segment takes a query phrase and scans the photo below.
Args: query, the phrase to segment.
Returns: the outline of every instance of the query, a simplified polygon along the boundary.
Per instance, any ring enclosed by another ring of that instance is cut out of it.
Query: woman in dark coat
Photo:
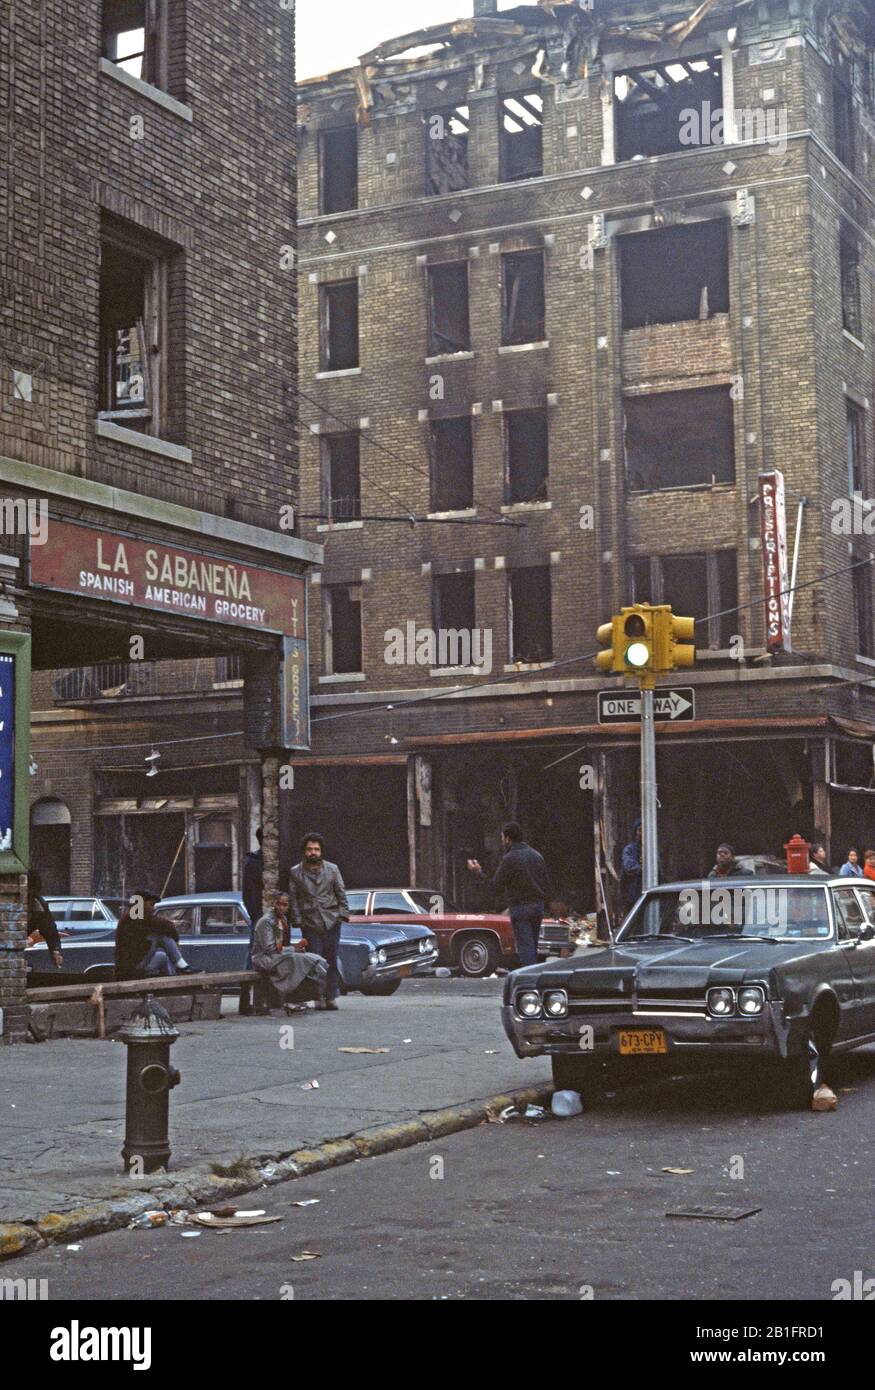
[[[286,1006],[292,1005],[306,983],[310,987],[309,996],[323,997],[327,978],[327,965],[323,958],[307,950],[307,942],[302,940],[293,945],[290,940],[290,927],[288,918],[289,898],[287,893],[281,892],[276,894],[273,908],[259,919],[254,930],[252,948],[252,965],[255,970],[267,977]]]

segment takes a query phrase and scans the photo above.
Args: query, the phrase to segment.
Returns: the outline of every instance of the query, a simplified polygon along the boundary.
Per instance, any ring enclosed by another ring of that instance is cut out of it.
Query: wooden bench
[[[265,1000],[264,987],[268,982],[255,971],[233,971],[97,983],[39,987],[26,990],[27,1004],[43,1004],[86,1003],[95,1010],[96,1036],[101,1039],[106,1038],[106,1003],[111,1000],[141,999],[148,993],[160,997],[217,993],[249,985],[254,986],[256,1004]]]

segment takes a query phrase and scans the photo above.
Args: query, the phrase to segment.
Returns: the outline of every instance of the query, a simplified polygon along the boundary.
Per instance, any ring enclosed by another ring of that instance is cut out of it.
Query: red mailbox
[[[787,861],[787,873],[792,874],[808,874],[810,867],[809,852],[811,847],[810,843],[805,841],[800,835],[794,834],[788,843],[784,845]]]

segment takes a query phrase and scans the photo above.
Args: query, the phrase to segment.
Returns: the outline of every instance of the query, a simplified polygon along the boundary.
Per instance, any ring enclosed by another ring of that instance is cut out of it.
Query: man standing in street
[[[640,817],[634,821],[632,828],[632,839],[622,850],[620,870],[620,890],[622,913],[624,918],[641,895],[642,889],[642,823]]]
[[[547,870],[543,856],[524,841],[520,826],[515,822],[509,822],[502,828],[502,846],[505,851],[492,881],[492,886],[497,895],[507,903],[518,956],[521,966],[536,964],[540,929],[549,891]],[[470,858],[467,862],[470,871],[481,877],[486,877],[478,860]]]
[[[263,852],[262,845],[263,833],[260,825],[255,832],[258,849],[249,853],[244,862],[242,876],[242,891],[243,903],[250,920],[250,939],[245,968],[248,971],[252,969],[252,949],[255,927],[263,914]],[[252,985],[241,985],[240,1014],[251,1014],[253,1010],[252,997]]]
[[[323,958],[328,966],[325,999],[314,1006],[318,1009],[336,1011],[339,982],[337,956],[341,925],[349,918],[349,909],[343,880],[337,865],[324,859],[324,839],[319,833],[309,833],[301,843],[302,860],[290,870],[290,915],[293,925],[300,930],[309,943],[310,950]]]

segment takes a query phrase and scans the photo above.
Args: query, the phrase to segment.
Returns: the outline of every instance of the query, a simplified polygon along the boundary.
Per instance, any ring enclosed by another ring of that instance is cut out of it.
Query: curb
[[[254,1157],[239,1168],[237,1176],[222,1176],[199,1167],[167,1174],[161,1191],[97,1203],[64,1213],[49,1212],[33,1223],[0,1224],[0,1262],[62,1241],[77,1240],[126,1227],[135,1216],[150,1210],[183,1208],[188,1210],[346,1164],[428,1142],[496,1119],[501,1111],[511,1105],[548,1104],[554,1088],[547,1084],[492,1096],[487,1099],[423,1113],[416,1119],[370,1128],[283,1155]]]

